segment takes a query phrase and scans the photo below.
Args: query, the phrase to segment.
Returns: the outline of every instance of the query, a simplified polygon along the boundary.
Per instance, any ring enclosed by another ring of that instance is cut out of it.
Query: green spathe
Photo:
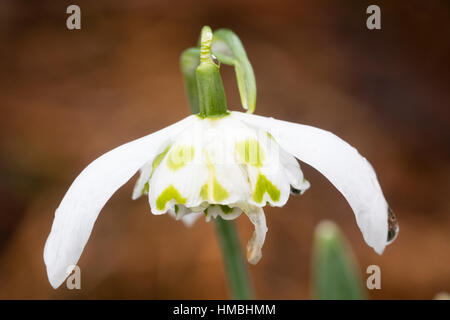
[[[202,28],[200,47],[200,63],[196,70],[195,76],[196,75],[198,98],[200,114],[201,117],[220,116],[227,113],[227,109],[225,92],[219,70],[219,66],[213,59],[211,49],[213,35],[210,27],[206,26]]]

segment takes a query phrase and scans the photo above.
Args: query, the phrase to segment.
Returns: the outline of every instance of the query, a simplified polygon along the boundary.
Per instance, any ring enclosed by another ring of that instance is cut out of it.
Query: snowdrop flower
[[[70,187],[56,211],[53,225],[44,250],[44,258],[50,283],[55,289],[66,279],[68,266],[76,265],[87,242],[99,213],[110,197],[138,171],[141,171],[132,196],[134,200],[147,194],[151,212],[157,216],[167,212],[189,224],[201,215],[205,215],[208,221],[219,217],[230,220],[245,214],[254,225],[255,230],[247,245],[247,258],[250,263],[256,264],[262,256],[261,251],[268,230],[263,209],[266,205],[281,207],[287,202],[290,194],[301,194],[311,186],[304,177],[297,159],[310,165],[319,171],[341,192],[352,208],[365,241],[380,255],[388,242],[393,240],[398,229],[394,216],[385,199],[372,166],[350,145],[330,132],[309,126],[246,113],[228,111],[218,66],[211,54],[212,32],[202,32],[200,63],[196,70],[197,88],[199,96],[200,114],[192,115],[166,128],[113,149],[94,161],[83,170]]]

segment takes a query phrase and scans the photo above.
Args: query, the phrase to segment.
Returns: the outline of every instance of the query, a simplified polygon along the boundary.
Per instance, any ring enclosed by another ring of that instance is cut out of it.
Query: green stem
[[[248,300],[253,298],[250,279],[248,274],[247,265],[244,259],[235,225],[233,221],[227,221],[218,216],[215,220],[217,234],[222,249],[229,286],[233,299],[244,300]]]

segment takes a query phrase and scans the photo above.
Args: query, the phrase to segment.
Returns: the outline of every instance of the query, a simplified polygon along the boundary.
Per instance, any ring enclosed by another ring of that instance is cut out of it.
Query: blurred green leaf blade
[[[365,294],[361,280],[361,276],[358,270],[357,265],[350,247],[336,224],[330,221],[321,221],[317,227],[315,233],[314,254],[312,267],[313,281],[313,295],[315,299],[324,300],[358,300],[365,299]]]
[[[188,48],[181,54],[180,61],[180,66],[184,79],[185,87],[188,97],[190,106],[193,114],[199,113],[199,99],[197,90],[196,69],[200,62],[200,48]]]

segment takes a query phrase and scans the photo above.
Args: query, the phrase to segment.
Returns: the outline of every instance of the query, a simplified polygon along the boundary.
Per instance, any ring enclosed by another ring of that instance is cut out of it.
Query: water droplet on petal
[[[387,244],[388,244],[392,243],[395,239],[398,233],[399,229],[397,218],[395,214],[391,208],[389,206],[388,211],[388,229]]]

